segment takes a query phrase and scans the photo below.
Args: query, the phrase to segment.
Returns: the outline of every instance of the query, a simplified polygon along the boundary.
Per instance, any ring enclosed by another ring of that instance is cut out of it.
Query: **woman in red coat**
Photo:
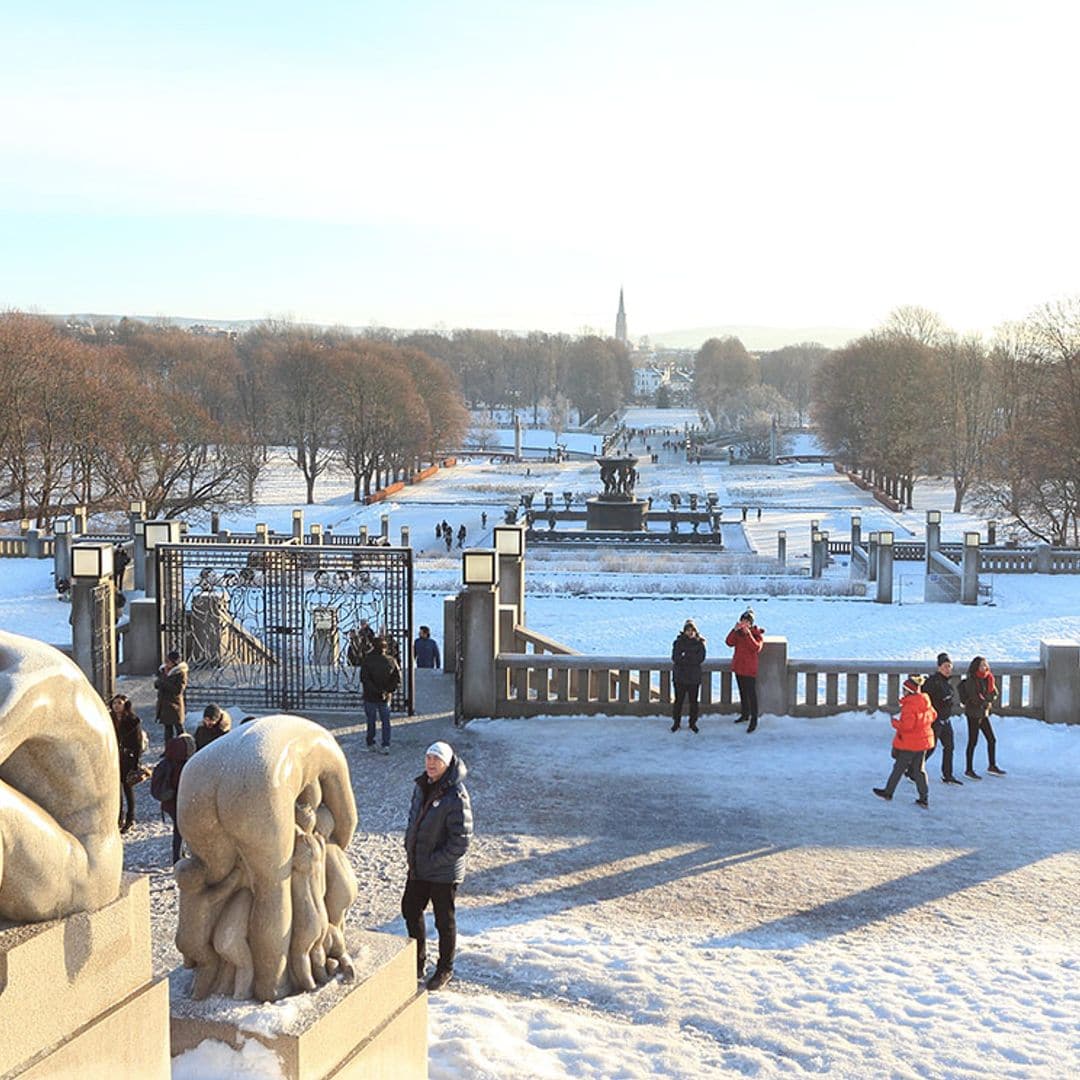
[[[758,672],[759,655],[763,647],[764,629],[755,625],[755,615],[752,609],[747,609],[726,637],[726,644],[735,649],[731,667],[739,688],[741,714],[736,723],[748,721],[747,734],[756,730],[758,719],[758,701],[756,687],[756,679]]]
[[[934,746],[933,724],[937,716],[928,696],[920,690],[926,677],[912,674],[904,681],[900,716],[890,721],[897,732],[893,740],[894,767],[884,788],[873,788],[873,793],[886,801],[890,800],[901,777],[906,773],[915,781],[919,793],[915,803],[923,808],[928,808],[928,786],[925,764],[926,752]]]

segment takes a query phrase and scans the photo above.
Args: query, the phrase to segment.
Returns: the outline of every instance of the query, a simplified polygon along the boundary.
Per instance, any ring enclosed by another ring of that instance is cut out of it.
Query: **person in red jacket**
[[[738,622],[726,636],[726,645],[735,648],[731,667],[739,688],[741,715],[734,721],[738,723],[749,721],[746,731],[751,734],[756,729],[758,720],[758,702],[756,686],[760,653],[763,647],[764,629],[755,625],[755,615],[752,609],[747,609],[740,617]]]
[[[928,785],[925,764],[926,751],[934,746],[933,724],[937,715],[928,695],[920,691],[926,677],[912,674],[903,683],[900,716],[891,720],[896,732],[893,742],[894,766],[884,788],[872,788],[874,794],[887,801],[892,799],[894,791],[902,776],[907,774],[915,781],[918,792],[916,804],[924,809],[928,807]]]

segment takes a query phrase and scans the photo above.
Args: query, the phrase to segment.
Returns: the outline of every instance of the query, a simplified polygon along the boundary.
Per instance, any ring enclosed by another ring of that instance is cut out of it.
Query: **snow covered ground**
[[[349,853],[363,886],[351,922],[401,935],[402,837],[410,784],[430,740],[448,737],[468,763],[478,836],[459,901],[459,957],[453,984],[429,1000],[432,1078],[793,1076],[1058,1078],[1080,1075],[1080,729],[1011,718],[995,720],[1005,777],[943,787],[932,759],[930,811],[919,811],[906,784],[889,805],[872,798],[890,766],[888,717],[851,714],[817,721],[767,717],[752,737],[728,719],[704,717],[700,735],[670,732],[663,719],[563,718],[476,722],[456,732],[446,711],[449,679],[423,671],[417,716],[397,719],[391,757],[367,755],[356,716],[326,717],[350,759],[363,830]],[[1034,659],[1043,637],[1080,638],[1080,577],[996,576],[993,606],[924,605],[919,564],[899,564],[902,602],[885,608],[866,599],[773,595],[778,582],[737,556],[584,556],[535,550],[526,571],[538,584],[528,603],[529,625],[581,650],[663,655],[685,617],[696,617],[714,652],[747,601],[770,633],[784,634],[797,657],[926,658],[947,647],[960,663],[979,651],[998,661]],[[925,508],[942,508],[946,541],[986,523],[953,513],[947,484],[919,484],[915,511],[892,515],[827,466],[688,466],[672,453],[642,470],[642,486],[655,493],[715,490],[751,548],[770,555],[782,527],[796,574],[803,565],[811,519],[846,537],[851,512],[862,512],[864,530],[887,527],[920,538]],[[441,631],[441,597],[455,585],[458,556],[434,541],[435,522],[466,523],[470,544],[490,542],[490,528],[522,490],[595,492],[594,465],[477,465],[453,468],[382,506],[356,507],[346,480],[325,478],[306,517],[347,531],[391,515],[391,536],[407,523],[418,546],[415,619]],[[168,870],[168,831],[140,789],[137,826],[126,837],[127,867],[151,875],[156,969],[174,966],[175,897]],[[48,562],[2,561],[0,626],[55,642],[67,639],[69,607],[54,600]],[[223,526],[250,530],[256,519],[286,531],[303,494],[297,475],[278,467],[266,479],[258,509],[229,515]],[[272,1076],[266,1061],[253,1050],[243,1059],[208,1055],[178,1064],[176,1076]],[[148,679],[125,682],[143,716],[152,715]],[[630,592],[612,586],[614,559]]]

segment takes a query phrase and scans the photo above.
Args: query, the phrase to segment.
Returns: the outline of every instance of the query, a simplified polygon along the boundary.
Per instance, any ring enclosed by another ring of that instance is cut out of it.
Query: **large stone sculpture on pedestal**
[[[119,896],[123,854],[117,823],[119,812],[118,750],[112,723],[103,702],[74,663],[54,648],[39,641],[0,631],[0,919],[18,922],[36,922],[99,909]]]
[[[637,458],[629,456],[623,457],[605,457],[596,458],[604,488],[603,492],[587,500],[587,530],[592,531],[641,531],[645,529],[646,503],[633,495],[637,479]]]
[[[179,921],[176,942],[187,967],[196,969],[190,995],[197,1000],[215,992],[270,1002],[325,983],[337,972],[351,978],[354,966],[344,944],[344,915],[357,893],[356,882],[344,853],[357,827],[357,814],[345,758],[333,735],[319,725],[299,717],[279,715],[244,724],[205,747],[186,764],[178,791],[178,826],[191,853],[174,868],[179,891]]]
[[[123,852],[119,830],[119,759],[113,724],[99,695],[72,661],[52,647],[35,640],[0,631],[0,1075],[37,1080],[74,1076],[138,1076],[147,1080],[167,1080],[169,1073],[168,982],[152,977],[148,878],[122,873]]]

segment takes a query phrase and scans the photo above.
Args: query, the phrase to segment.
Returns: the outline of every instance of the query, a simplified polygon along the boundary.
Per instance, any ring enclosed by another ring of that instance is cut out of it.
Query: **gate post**
[[[461,686],[462,713],[468,719],[479,717],[494,717],[496,713],[496,671],[495,660],[499,646],[498,634],[497,555],[493,549],[472,549],[464,552],[462,558],[464,587],[462,591],[462,639],[459,643],[462,657]]]
[[[400,546],[403,548],[409,548],[411,545],[411,534],[409,525],[401,526],[400,533]]]
[[[779,530],[777,534],[777,556],[778,562],[781,567],[786,566],[786,553],[787,541],[786,530]]]
[[[852,515],[851,520],[851,543],[853,549],[856,546],[861,546],[861,515]]]
[[[136,591],[146,591],[146,559],[145,536],[145,520],[140,519],[133,521],[133,539],[132,556],[133,586]]]
[[[294,509],[292,513],[292,537],[297,538],[302,540],[304,531],[304,513],[302,509]]]
[[[1040,543],[1035,546],[1034,555],[1034,569],[1035,573],[1048,574],[1052,572],[1052,549],[1050,545],[1045,543]]]
[[[388,541],[390,532],[390,516],[387,512],[380,516],[380,535]]]
[[[113,584],[113,548],[109,543],[76,544],[71,551],[72,655],[74,660],[103,699],[107,701],[112,697],[115,687],[116,665],[115,592]]]
[[[1045,671],[1043,711],[1043,720],[1050,723],[1080,723],[1078,708],[1080,701],[1080,644],[1060,638],[1040,641],[1040,660]]]
[[[940,532],[941,512],[937,510],[927,510],[926,514],[925,573],[928,575],[934,571],[932,555],[940,550]]]
[[[886,604],[893,604],[893,576],[894,560],[893,543],[894,535],[892,531],[882,531],[878,533],[877,556],[877,587],[876,602]]]
[[[964,542],[961,589],[961,603],[974,606],[978,601],[979,570],[980,556],[980,534],[976,531],[964,532]]]
[[[71,572],[71,554],[73,523],[71,517],[59,517],[54,522],[54,579],[58,582],[62,579],[69,579]]]
[[[156,550],[158,546],[180,543],[180,522],[176,520],[164,519],[144,523],[145,573],[145,590],[147,598],[156,598],[158,589]]]
[[[759,666],[757,684],[759,699],[759,710],[762,715],[773,715],[782,716],[787,714],[787,691],[788,641],[786,637],[765,635],[763,647],[759,657]]]
[[[516,613],[516,621],[518,625],[525,625],[525,578],[524,565],[525,543],[525,529],[517,525],[497,525],[493,531],[494,545],[498,555],[498,584],[500,604],[514,606]]]
[[[457,601],[457,595],[448,595],[443,598],[443,646],[442,657],[444,673],[454,674],[456,666],[456,625],[455,608]]]
[[[73,507],[72,518],[74,525],[73,530],[74,536],[83,536],[87,535],[88,527],[88,514],[86,505],[81,505]]]

